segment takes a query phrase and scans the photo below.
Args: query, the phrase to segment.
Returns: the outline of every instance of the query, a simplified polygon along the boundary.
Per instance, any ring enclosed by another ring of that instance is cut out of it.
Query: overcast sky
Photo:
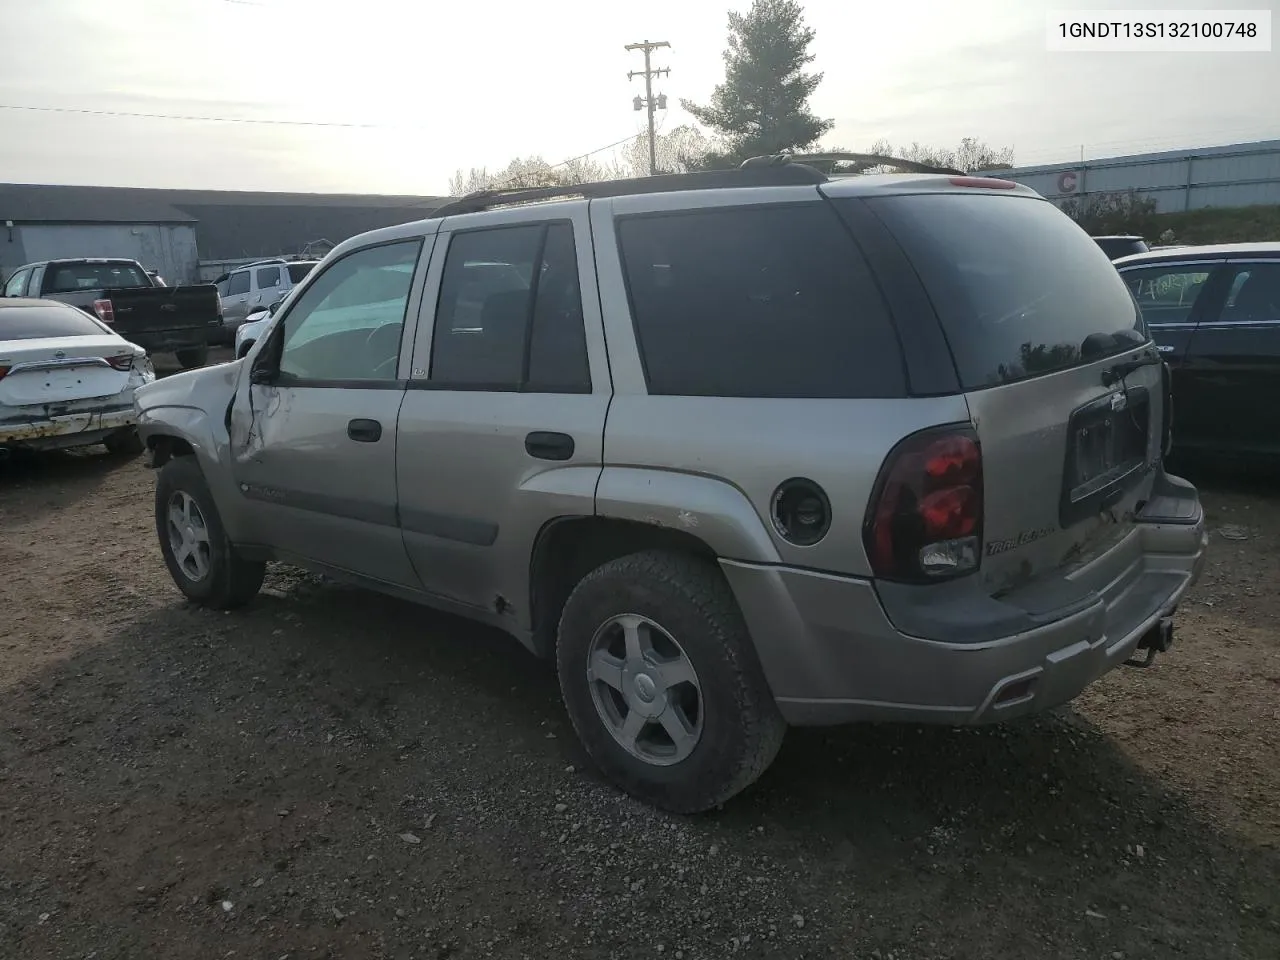
[[[540,155],[554,164],[641,131],[643,116],[630,106],[641,85],[625,76],[642,62],[622,46],[645,39],[671,42],[654,60],[673,71],[656,89],[702,103],[722,76],[728,5],[722,0],[650,0],[628,4],[591,0],[468,3],[401,0],[0,0],[3,29],[0,88],[0,178],[8,181],[206,188],[440,194],[458,167],[502,168],[514,155]],[[968,135],[1014,149],[1020,165],[1088,157],[1280,137],[1280,54],[1090,54],[1045,52],[1045,11],[1137,7],[1142,0],[901,0],[897,3],[806,0],[807,21],[816,31],[814,67],[826,73],[812,107],[836,123],[824,145],[863,150],[878,138],[947,146]],[[1160,0],[1159,8],[1276,7],[1278,0]],[[58,111],[92,111],[265,121],[261,123],[109,116]],[[661,118],[667,129],[690,119],[677,107]]]

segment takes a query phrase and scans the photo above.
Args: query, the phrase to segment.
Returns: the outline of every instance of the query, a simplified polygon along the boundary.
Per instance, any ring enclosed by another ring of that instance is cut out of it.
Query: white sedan
[[[243,358],[265,331],[273,316],[265,309],[249,313],[243,322],[236,329],[234,341],[235,349],[235,357],[239,359]]]
[[[16,449],[55,449],[102,443],[113,453],[138,454],[143,446],[135,429],[134,390],[156,378],[144,349],[125,340],[100,321],[73,307],[48,299],[0,298],[0,459]]]

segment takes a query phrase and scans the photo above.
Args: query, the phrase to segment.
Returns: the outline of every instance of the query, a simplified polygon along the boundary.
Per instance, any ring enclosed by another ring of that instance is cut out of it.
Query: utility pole
[[[637,50],[643,51],[645,67],[643,71],[629,71],[628,78],[633,79],[637,76],[643,76],[645,81],[645,97],[638,96],[633,100],[634,110],[647,109],[649,157],[649,172],[651,176],[657,174],[655,132],[655,109],[666,109],[666,94],[659,94],[655,102],[652,90],[652,79],[656,76],[669,75],[669,68],[661,68],[655,69],[651,67],[651,54],[653,50],[671,47],[667,41],[655,42],[645,41],[626,45],[625,49],[629,52]]]

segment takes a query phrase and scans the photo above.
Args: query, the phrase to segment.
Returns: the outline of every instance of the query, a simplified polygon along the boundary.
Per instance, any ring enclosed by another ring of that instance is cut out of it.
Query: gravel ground
[[[587,770],[558,701],[553,673],[499,634],[418,608],[276,568],[255,605],[231,615],[186,606],[164,572],[152,528],[152,477],[142,464],[89,451],[0,466],[0,913],[0,958],[262,958],[825,957],[909,960],[996,958],[1280,957],[1280,748],[1278,744],[1280,497],[1263,489],[1207,492],[1214,534],[1209,570],[1180,619],[1177,647],[1148,671],[1123,670],[1101,680],[1071,708],[1045,718],[971,731],[886,726],[790,732],[776,764],[755,787],[715,814],[688,819],[659,814],[616,793]]]

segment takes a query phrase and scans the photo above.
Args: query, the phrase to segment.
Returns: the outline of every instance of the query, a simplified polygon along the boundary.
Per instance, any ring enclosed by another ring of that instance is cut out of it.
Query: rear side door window
[[[650,394],[686,396],[822,398],[900,397],[906,395],[906,376],[896,331],[861,254],[837,215],[825,201],[808,203],[698,210],[624,217],[618,221],[618,232],[633,321]]]
[[[436,385],[503,392],[590,393],[591,387],[573,229],[569,222],[549,222],[463,232],[452,236],[446,258],[435,319],[429,377]]]
[[[1272,447],[1280,429],[1280,406],[1274,402],[1275,384],[1280,376],[1280,262],[1235,262],[1219,268],[1203,308],[1198,306],[1199,321],[1183,364],[1174,379],[1175,417],[1175,448],[1178,444],[1244,452]]]
[[[279,287],[281,283],[281,272],[279,267],[267,267],[258,269],[255,274],[255,285],[257,290],[262,291],[268,291]]]
[[[1272,323],[1280,321],[1280,262],[1274,263],[1253,263],[1236,265],[1235,272],[1219,321],[1225,323]]]

